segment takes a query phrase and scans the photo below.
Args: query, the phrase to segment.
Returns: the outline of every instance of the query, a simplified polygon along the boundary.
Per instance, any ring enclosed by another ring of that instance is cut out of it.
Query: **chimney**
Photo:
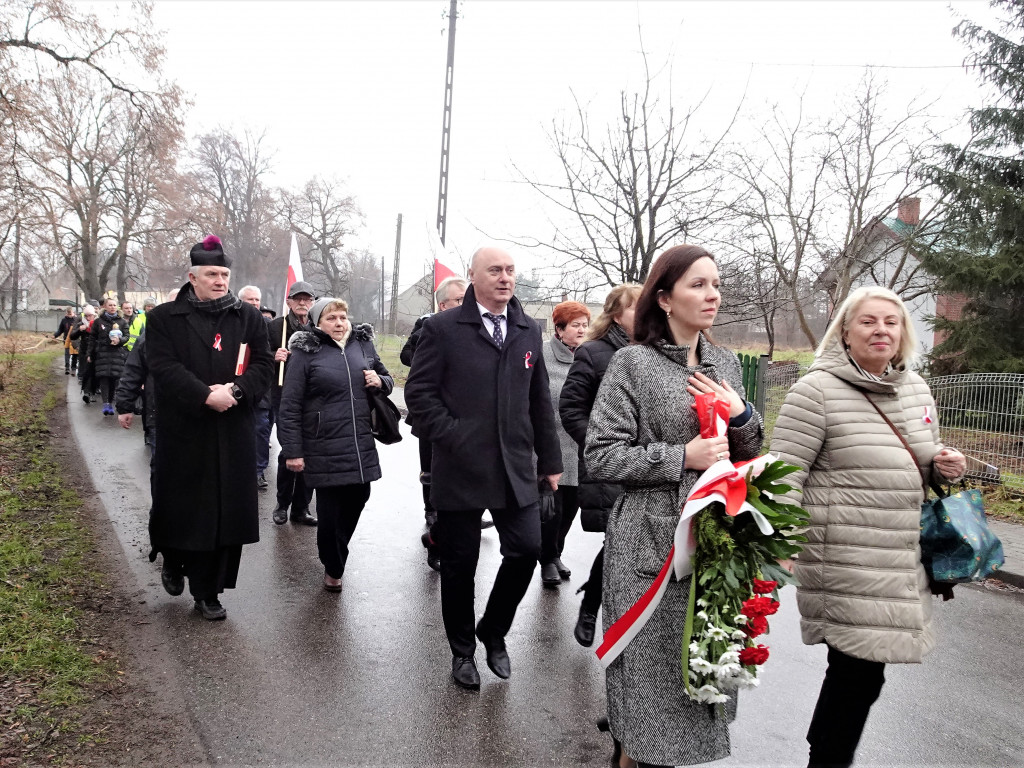
[[[906,224],[914,227],[918,226],[920,219],[920,198],[916,197],[903,198],[899,201],[897,219]]]

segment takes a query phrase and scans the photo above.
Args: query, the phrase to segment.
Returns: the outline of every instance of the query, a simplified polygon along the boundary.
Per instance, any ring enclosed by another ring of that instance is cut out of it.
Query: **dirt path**
[[[93,486],[69,425],[66,401],[60,397],[49,418],[51,448],[62,470],[65,483],[77,491],[83,502],[81,518],[93,534],[94,548],[89,557],[91,567],[103,576],[104,589],[80,595],[79,637],[86,639],[96,656],[114,659],[120,672],[116,681],[86,692],[89,701],[76,712],[80,725],[78,734],[51,733],[27,755],[5,759],[4,765],[53,765],[55,754],[66,753],[71,765],[94,766],[121,765],[175,766],[205,762],[183,699],[174,665],[168,661],[165,639],[156,632],[140,602],[144,599],[136,586],[121,546]]]

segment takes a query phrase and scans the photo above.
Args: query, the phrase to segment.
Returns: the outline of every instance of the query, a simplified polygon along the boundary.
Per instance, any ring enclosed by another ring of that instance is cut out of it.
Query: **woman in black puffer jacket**
[[[289,342],[290,358],[286,370],[277,425],[279,442],[289,470],[304,473],[307,485],[316,489],[318,519],[317,543],[320,559],[325,568],[324,589],[336,592],[341,590],[341,581],[349,552],[348,545],[370,493],[370,483],[382,476],[371,427],[371,411],[366,389],[378,388],[388,395],[394,387],[393,380],[374,348],[372,326],[362,325],[352,328],[347,317],[347,303],[335,298],[321,298],[308,311],[312,330],[295,332]]]
[[[581,512],[581,525],[585,531],[603,532],[610,511],[621,491],[620,485],[592,480],[586,470],[583,453],[589,419],[604,373],[613,354],[628,344],[631,338],[635,305],[641,291],[641,285],[623,284],[613,289],[606,299],[601,313],[588,330],[587,340],[577,348],[559,399],[559,413],[563,427],[579,447],[579,469],[578,502]],[[586,648],[593,644],[598,609],[601,604],[604,548],[595,557],[588,581],[581,588],[584,594],[574,634],[578,642]]]
[[[103,310],[90,327],[90,355],[97,387],[101,392],[103,400],[103,415],[115,415],[113,404],[117,384],[122,372],[128,353],[125,343],[129,335],[129,322],[117,315],[117,300],[109,296],[103,303]]]

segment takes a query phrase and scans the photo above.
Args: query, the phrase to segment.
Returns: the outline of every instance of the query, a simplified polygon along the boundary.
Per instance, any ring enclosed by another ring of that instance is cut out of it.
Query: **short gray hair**
[[[237,298],[244,300],[244,296],[249,293],[254,292],[259,295],[260,298],[262,298],[262,292],[260,288],[254,285],[246,285],[241,288],[237,293]]]
[[[443,301],[447,301],[450,288],[455,285],[464,288],[468,286],[468,281],[464,278],[456,276],[451,276],[442,280],[434,294],[436,302],[439,304]]]

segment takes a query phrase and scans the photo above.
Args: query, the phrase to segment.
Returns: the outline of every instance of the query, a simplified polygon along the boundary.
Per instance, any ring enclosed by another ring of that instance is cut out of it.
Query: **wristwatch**
[[[243,391],[237,384],[233,384],[231,388],[231,393],[236,402],[236,403],[240,403],[244,395]]]

